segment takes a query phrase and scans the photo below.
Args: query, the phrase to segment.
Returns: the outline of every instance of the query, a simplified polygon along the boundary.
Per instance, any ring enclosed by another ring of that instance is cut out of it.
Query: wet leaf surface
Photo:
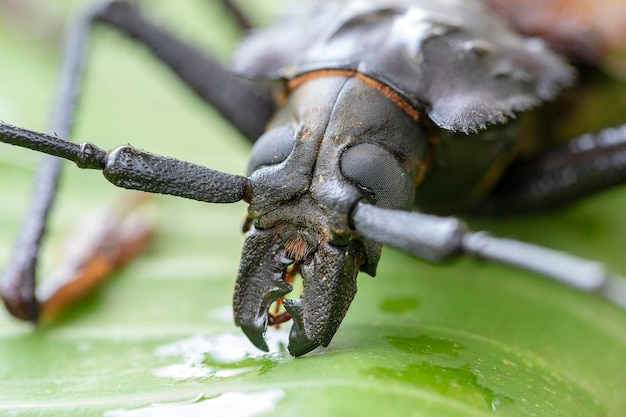
[[[212,413],[243,416],[270,413],[274,416],[345,415],[486,416],[495,414],[517,416],[620,416],[626,407],[626,314],[600,299],[544,281],[534,275],[466,258],[438,267],[386,248],[376,278],[360,276],[357,298],[330,347],[294,360],[284,350],[284,334],[278,331],[270,355],[255,350],[233,324],[229,308],[242,239],[239,232],[245,205],[215,206],[156,196],[148,209],[158,214],[159,226],[155,240],[141,258],[127,267],[89,299],[36,331],[0,313],[0,411],[1,415],[76,416],[204,415]],[[238,174],[245,171],[247,146],[213,111],[207,109],[140,50],[110,32],[98,31],[75,137],[107,147],[127,143]],[[624,251],[626,193],[619,188],[559,211],[492,221],[472,220],[472,226],[561,249],[605,262],[613,271],[626,275]],[[56,56],[53,49],[40,40],[26,39],[0,26],[0,49],[3,55],[0,70],[0,120],[43,130],[54,79]],[[0,154],[0,265],[5,263],[27,199],[37,155],[4,145]],[[49,243],[40,271],[43,277],[53,264],[54,246],[80,214],[121,195],[97,174],[66,167],[62,198],[55,210]],[[202,2],[186,2],[174,7],[163,2],[154,14],[225,58],[235,44],[235,30],[224,23],[226,19]],[[229,33],[225,39],[217,34],[224,28]]]

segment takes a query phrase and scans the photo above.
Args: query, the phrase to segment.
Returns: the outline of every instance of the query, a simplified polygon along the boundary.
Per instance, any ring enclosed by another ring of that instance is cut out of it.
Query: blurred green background
[[[132,415],[110,411],[148,407],[151,403],[190,400],[204,394],[195,404],[177,404],[173,408],[148,408],[149,415],[193,415],[204,404],[204,414],[251,415],[255,412],[269,412],[273,415],[318,415],[484,416],[493,414],[517,416],[621,416],[626,408],[626,313],[597,298],[544,281],[534,275],[467,258],[443,266],[429,265],[386,247],[376,278],[360,276],[358,296],[330,347],[294,360],[281,351],[262,356],[247,345],[228,313],[242,239],[240,230],[245,204],[215,206],[160,196],[153,200],[159,221],[156,239],[142,257],[118,274],[98,292],[59,319],[36,331],[0,312],[0,415],[75,416]],[[227,123],[200,102],[140,48],[109,30],[96,30],[75,137],[107,148],[126,143],[233,173],[244,173],[248,146]],[[57,69],[59,36],[69,11],[81,6],[79,1],[2,1],[0,12],[0,120],[45,131]],[[560,249],[605,262],[612,271],[626,275],[624,252],[626,189],[615,189],[555,212],[489,221],[470,219],[474,227]],[[227,63],[240,35],[216,2],[197,0],[177,1],[144,1],[152,17]],[[68,165],[64,172],[61,198],[55,209],[40,272],[43,277],[53,266],[54,248],[80,214],[117,199],[123,192],[106,183],[97,172],[81,171]],[[40,155],[3,144],[0,151],[0,267],[6,263],[30,194],[32,176]],[[247,0],[239,2],[259,24],[270,22],[282,1],[258,2]],[[219,409],[213,397],[234,391],[246,394],[242,397],[220,396],[227,409]],[[243,403],[257,404],[258,408],[240,409]]]

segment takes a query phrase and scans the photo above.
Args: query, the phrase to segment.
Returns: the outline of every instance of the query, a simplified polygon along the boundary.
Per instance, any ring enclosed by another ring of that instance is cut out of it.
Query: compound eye
[[[294,147],[295,139],[295,135],[293,129],[287,126],[280,126],[269,130],[260,137],[253,146],[247,172],[248,177],[253,172],[264,166],[274,165],[282,162],[287,159]]]
[[[406,172],[394,155],[377,144],[366,143],[351,147],[343,152],[340,162],[340,168],[344,176],[358,186],[366,190],[373,198],[377,207],[408,210],[413,206],[415,187],[412,177]]]

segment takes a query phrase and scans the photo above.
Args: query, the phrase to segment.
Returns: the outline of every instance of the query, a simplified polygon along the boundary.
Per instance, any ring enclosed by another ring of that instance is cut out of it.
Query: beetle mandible
[[[119,187],[179,196],[212,203],[249,202],[243,251],[234,294],[235,322],[258,348],[268,350],[264,338],[267,327],[293,318],[288,350],[296,357],[331,342],[356,292],[356,278],[359,270],[374,276],[383,244],[393,245],[431,262],[467,254],[506,262],[602,295],[626,307],[626,288],[622,279],[608,275],[600,265],[559,252],[467,230],[463,221],[439,215],[471,211],[490,214],[551,207],[625,181],[626,164],[615,157],[610,164],[600,162],[619,155],[626,140],[626,125],[583,136],[548,151],[534,149],[527,156],[521,152],[528,142],[514,119],[550,100],[575,83],[576,71],[544,41],[517,33],[496,13],[478,0],[453,0],[435,3],[424,0],[371,0],[317,3],[302,8],[274,26],[254,33],[244,40],[234,58],[234,76],[149,21],[129,2],[109,1],[98,3],[78,20],[69,39],[54,130],[59,136],[47,135],[0,123],[0,140],[74,161],[81,168],[102,170],[106,179]],[[60,138],[68,135],[88,32],[95,21],[107,23],[143,43],[197,93],[216,108],[254,144],[246,176],[227,174],[124,145],[108,152],[88,143],[76,144]],[[33,291],[32,264],[17,258],[6,270],[2,297],[14,316],[36,321],[39,305]],[[299,273],[304,287],[298,299],[282,299],[292,290],[291,279]],[[281,300],[286,312],[275,316],[269,313],[272,304]],[[274,92],[242,79],[275,82]],[[426,214],[409,212],[415,205]],[[31,250],[38,250],[38,243],[30,243]]]

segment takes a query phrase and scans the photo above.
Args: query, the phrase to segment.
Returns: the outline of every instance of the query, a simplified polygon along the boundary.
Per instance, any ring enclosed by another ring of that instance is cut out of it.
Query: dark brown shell
[[[417,108],[425,112],[441,128],[452,131],[475,132],[495,123],[504,123],[517,112],[526,110],[551,98],[574,79],[574,71],[560,57],[549,50],[541,39],[523,37],[511,30],[502,19],[480,2],[472,0],[356,0],[352,1],[328,1],[308,5],[283,18],[277,25],[254,33],[244,41],[234,59],[234,71],[251,79],[289,79],[306,72],[325,69],[346,69],[359,71],[392,87]]]

